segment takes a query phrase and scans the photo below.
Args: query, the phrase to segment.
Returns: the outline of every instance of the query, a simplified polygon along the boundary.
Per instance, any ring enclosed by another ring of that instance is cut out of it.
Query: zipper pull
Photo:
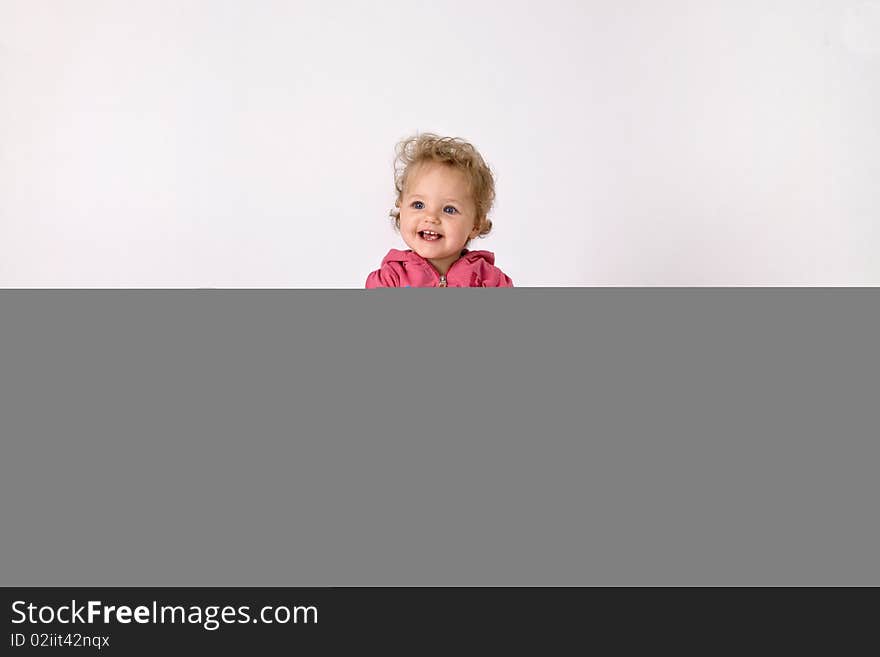
[[[439,287],[447,287],[446,275],[442,275],[441,274],[440,279]]]

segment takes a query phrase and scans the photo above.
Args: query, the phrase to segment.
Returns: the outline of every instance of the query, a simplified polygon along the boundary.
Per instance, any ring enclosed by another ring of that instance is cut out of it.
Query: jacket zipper
[[[440,274],[434,266],[426,261],[425,261],[429,268],[435,273],[439,276],[439,282],[438,287],[448,287],[447,282],[447,276],[444,274]],[[451,265],[450,269],[456,266],[461,259],[461,257],[457,260]]]

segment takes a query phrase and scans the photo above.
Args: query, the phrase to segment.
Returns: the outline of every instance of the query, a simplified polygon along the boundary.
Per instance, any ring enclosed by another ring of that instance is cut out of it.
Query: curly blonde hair
[[[491,209],[495,199],[495,185],[492,171],[474,146],[463,139],[450,137],[442,137],[432,133],[422,133],[404,139],[397,144],[395,151],[394,178],[397,195],[394,208],[390,214],[394,219],[396,229],[400,228],[399,210],[404,190],[411,172],[421,164],[431,162],[440,163],[450,166],[464,174],[476,208],[475,227],[479,229],[478,238],[486,235],[492,230],[492,223],[487,216]]]

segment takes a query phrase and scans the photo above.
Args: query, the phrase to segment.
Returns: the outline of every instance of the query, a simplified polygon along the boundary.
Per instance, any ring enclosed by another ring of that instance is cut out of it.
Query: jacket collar
[[[423,265],[433,268],[432,264],[411,250],[405,250],[391,249],[382,261],[382,265],[392,262],[402,262]],[[464,261],[468,264],[472,264],[480,261],[484,261],[490,265],[494,265],[495,259],[494,253],[483,250],[470,251],[464,248],[460,260]]]

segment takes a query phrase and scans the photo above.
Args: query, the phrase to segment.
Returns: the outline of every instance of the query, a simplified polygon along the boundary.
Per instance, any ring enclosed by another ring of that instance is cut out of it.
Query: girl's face
[[[410,176],[402,196],[400,211],[400,231],[405,242],[412,250],[433,264],[441,274],[445,274],[452,263],[459,258],[466,242],[480,232],[475,225],[476,208],[463,173],[445,164],[428,162],[420,165]]]

